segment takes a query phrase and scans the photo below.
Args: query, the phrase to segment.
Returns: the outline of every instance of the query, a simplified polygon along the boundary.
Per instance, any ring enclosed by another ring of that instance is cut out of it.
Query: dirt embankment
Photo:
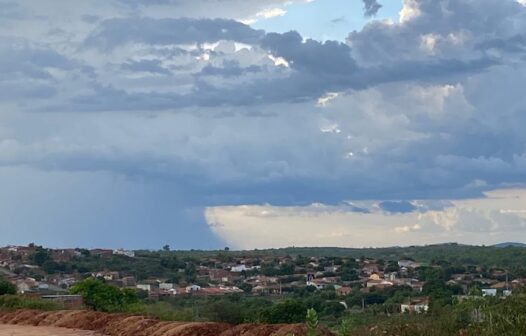
[[[218,323],[165,322],[145,317],[119,314],[108,314],[89,311],[59,311],[51,312],[31,311],[4,312],[0,311],[0,324],[46,327],[55,327],[93,331],[110,336],[291,336],[305,336],[305,330],[303,325],[263,325],[253,324],[233,325]],[[328,336],[333,334],[325,330],[320,330],[319,335]]]
[[[36,327],[30,326],[10,325],[6,325],[0,324],[0,336],[104,336],[104,335],[91,331],[84,331],[72,329],[59,328],[51,327]]]

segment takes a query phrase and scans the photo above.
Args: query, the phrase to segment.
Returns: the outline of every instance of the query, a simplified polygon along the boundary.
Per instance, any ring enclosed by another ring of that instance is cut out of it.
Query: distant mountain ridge
[[[501,243],[493,245],[495,247],[501,248],[512,247],[521,247],[526,248],[526,244],[522,243],[514,242],[503,242],[505,243]]]

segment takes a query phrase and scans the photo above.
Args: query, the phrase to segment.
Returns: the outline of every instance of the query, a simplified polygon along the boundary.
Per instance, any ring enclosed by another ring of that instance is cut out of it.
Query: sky
[[[526,242],[526,98],[523,87],[526,76],[526,0],[95,0],[76,2],[65,0],[0,0],[0,245],[36,243],[52,247],[159,248],[167,243],[174,249],[244,249],[293,246],[339,246],[343,247],[400,246],[453,242],[484,245],[508,241]]]

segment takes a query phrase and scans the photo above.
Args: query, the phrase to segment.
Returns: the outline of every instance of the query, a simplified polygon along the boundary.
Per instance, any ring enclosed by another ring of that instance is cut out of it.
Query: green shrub
[[[0,309],[5,310],[13,310],[24,309],[41,310],[48,311],[61,309],[61,308],[55,303],[38,299],[29,298],[20,296],[12,295],[4,295],[0,297]]]

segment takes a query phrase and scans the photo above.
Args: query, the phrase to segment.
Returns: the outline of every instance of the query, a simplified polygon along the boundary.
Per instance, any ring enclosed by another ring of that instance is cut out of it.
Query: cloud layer
[[[244,249],[291,246],[369,247],[409,246],[409,245],[456,241],[471,244],[494,244],[505,241],[513,241],[523,234],[526,227],[526,189],[509,189],[490,192],[483,198],[442,202],[443,209],[429,209],[437,202],[421,201],[411,201],[413,211],[393,212],[384,209],[381,202],[370,202],[367,211],[358,211],[353,204],[336,206],[326,206],[319,204],[301,207],[274,207],[269,205],[208,208],[206,214],[211,229],[218,235],[224,238],[229,245]]]
[[[99,1],[74,5],[69,1],[0,1],[0,167],[0,179],[16,181],[23,193],[3,188],[0,198],[12,199],[0,228],[12,224],[29,228],[52,225],[64,217],[71,225],[99,230],[110,225],[127,227],[126,207],[137,209],[135,228],[149,219],[157,232],[172,232],[175,242],[200,247],[217,247],[227,236],[214,237],[206,225],[204,208],[269,203],[276,206],[293,207],[319,203],[335,206],[352,199],[385,201],[382,209],[413,217],[412,200],[446,200],[484,197],[484,192],[526,183],[526,99],[521,89],[526,71],[526,7],[515,0],[405,0],[399,19],[388,21],[373,20],[359,31],[350,32],[346,41],[318,41],[303,38],[301,32],[274,33],[256,30],[240,21],[266,19],[262,13],[283,13],[286,1],[200,1]],[[77,204],[69,192],[51,182],[61,176],[76,183],[79,195],[95,193],[89,185],[97,185],[96,194],[104,195],[120,189],[113,200],[115,213],[100,211],[96,195],[83,201],[91,216],[73,225]],[[42,211],[38,221],[24,215],[40,197],[33,191],[43,185],[52,196],[53,212]],[[154,233],[146,242],[129,238],[132,246],[149,247],[158,243]],[[3,243],[23,238],[10,225]],[[374,1],[365,1],[366,14],[373,14],[381,7]],[[458,217],[468,223],[475,215],[459,213]],[[148,202],[140,193],[144,185],[150,189]],[[42,235],[37,238],[53,243],[53,235]],[[105,243],[91,236],[85,240],[92,244]],[[193,231],[190,241],[177,234]],[[125,181],[114,187],[107,180]],[[410,232],[415,224],[401,225]],[[138,228],[129,237],[137,237]]]

